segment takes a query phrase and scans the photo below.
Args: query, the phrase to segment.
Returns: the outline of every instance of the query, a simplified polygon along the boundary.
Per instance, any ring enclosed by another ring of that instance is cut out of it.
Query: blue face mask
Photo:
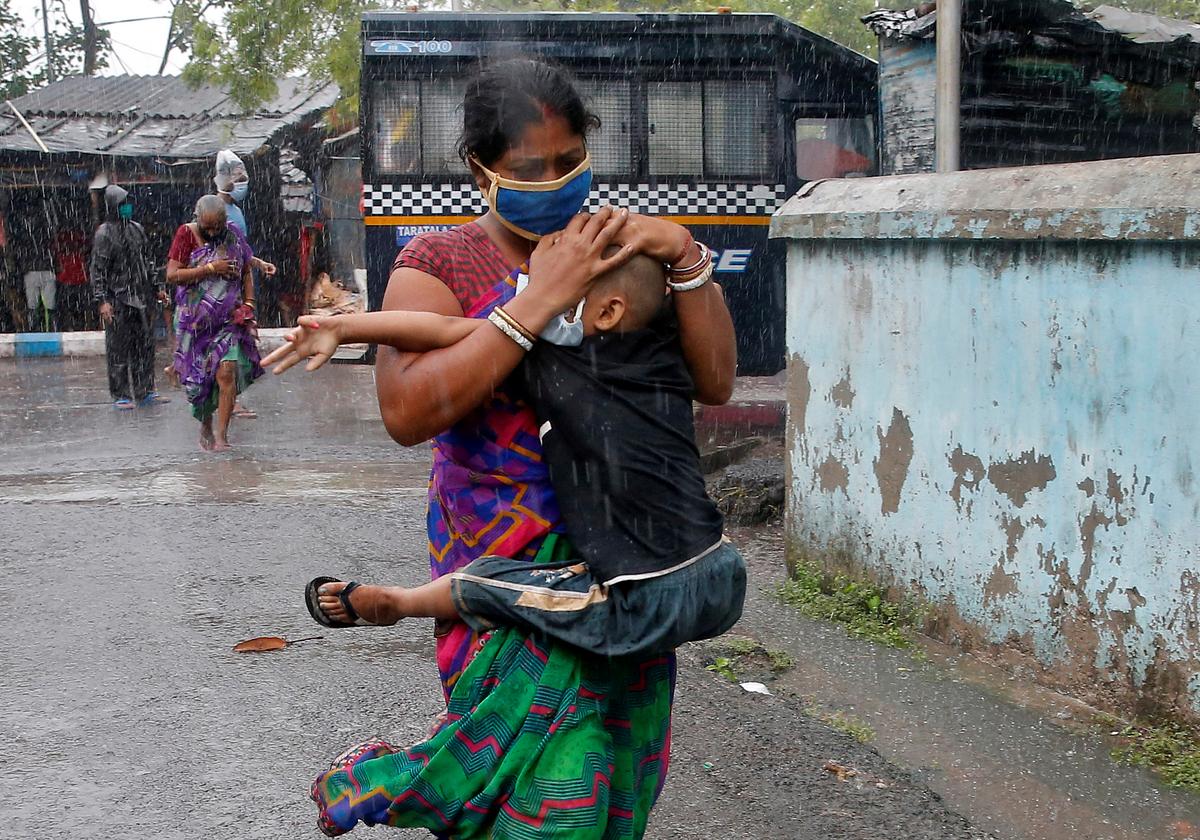
[[[229,194],[235,202],[240,203],[244,201],[248,194],[249,188],[248,182],[244,181],[240,182],[236,182],[232,187]]]
[[[489,206],[503,225],[520,236],[535,241],[550,233],[562,230],[583,207],[591,188],[592,179],[590,154],[571,172],[555,181],[541,182],[523,182],[502,177],[475,161],[490,181],[490,185],[485,191],[485,197]]]
[[[121,220],[128,221],[132,219],[133,215],[133,206],[131,202],[125,202],[118,206],[118,215]]]

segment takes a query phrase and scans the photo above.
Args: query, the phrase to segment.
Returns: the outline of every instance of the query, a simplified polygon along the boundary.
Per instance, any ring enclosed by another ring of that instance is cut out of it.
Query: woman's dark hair
[[[573,132],[583,135],[600,126],[600,119],[587,109],[570,75],[562,68],[539,59],[519,58],[501,61],[484,67],[467,83],[463,104],[463,131],[456,150],[465,163],[472,154],[488,167],[504,155],[519,139],[529,125],[542,122],[546,110],[563,117]]]

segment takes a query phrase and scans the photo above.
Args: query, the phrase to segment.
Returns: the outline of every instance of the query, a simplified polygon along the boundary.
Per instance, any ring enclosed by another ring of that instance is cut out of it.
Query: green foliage
[[[1200,792],[1200,739],[1195,731],[1173,722],[1152,723],[1142,722],[1123,726],[1116,733],[1125,742],[1113,752],[1113,758],[1128,764],[1150,768],[1159,775],[1167,785]]]
[[[873,728],[855,716],[839,711],[832,712],[823,710],[806,709],[806,713],[834,729],[850,736],[861,743],[868,743],[874,739],[876,734]]]
[[[766,652],[771,669],[776,672],[786,671],[795,665],[795,659],[785,652],[777,650],[768,649]]]
[[[714,672],[731,682],[738,682],[739,678],[737,673],[734,669],[734,661],[727,657],[718,657],[713,663],[707,666],[707,670]]]
[[[298,73],[318,81],[333,80],[342,89],[342,114],[352,114],[357,106],[361,54],[359,39],[361,14],[380,5],[373,0],[217,0],[202,4],[197,0],[185,0],[174,7],[174,23],[180,34],[178,44],[192,54],[183,76],[193,84],[210,83],[226,86],[239,105],[249,110],[276,95],[276,79]],[[220,13],[220,24],[215,24],[204,13],[207,7]]]
[[[228,86],[236,102],[249,109],[274,95],[276,78],[299,73],[320,80],[333,79],[344,93],[337,116],[352,120],[357,110],[360,61],[359,22],[363,11],[396,5],[372,0],[171,0],[174,7],[174,44],[192,55],[184,76],[194,83],[209,82]],[[728,5],[736,12],[772,12],[865,55],[876,54],[876,38],[860,21],[860,17],[875,8],[875,0],[746,0]],[[713,12],[723,3],[704,0],[462,0],[467,11]],[[1131,9],[1182,18],[1200,17],[1200,0],[1133,0],[1123,5]],[[420,3],[425,10],[446,9],[446,0]],[[208,21],[214,10],[223,20],[218,26]],[[896,9],[916,3],[891,3]]]
[[[36,74],[29,68],[31,61],[38,51],[39,42],[36,38],[26,37],[21,34],[22,24],[20,17],[12,10],[9,0],[0,0],[0,99],[16,98],[23,95],[35,85]]]
[[[860,23],[859,18],[876,7],[874,0],[745,0],[741,2],[706,2],[702,0],[568,0],[465,0],[465,8],[478,11],[580,11],[661,12],[711,12],[722,6],[729,6],[734,12],[754,12],[773,13],[797,23],[821,35],[865,54],[873,55],[876,47],[876,37]]]
[[[49,68],[44,59],[46,48],[41,36],[23,34],[27,24],[12,8],[11,0],[0,0],[0,101],[21,96],[46,84],[49,79]],[[54,70],[56,79],[82,72],[85,39],[82,27],[73,24],[68,16],[64,0],[56,0],[48,5]],[[98,53],[97,70],[107,66],[106,54],[109,47],[109,36],[106,30],[97,30]]]
[[[711,663],[707,665],[707,669],[724,677],[732,682],[739,682],[748,674],[765,677],[767,672],[776,675],[791,668],[795,664],[793,658],[784,651],[771,649],[756,640],[741,636],[727,635],[714,640],[706,645],[717,654]]]
[[[921,611],[913,604],[888,601],[883,590],[871,584],[840,575],[831,577],[810,563],[800,562],[793,570],[791,578],[780,586],[778,593],[781,599],[808,617],[835,621],[844,624],[852,635],[897,648],[909,648],[912,644],[912,629],[921,621]]]
[[[192,55],[184,74],[194,85],[207,82],[227,86],[236,102],[249,109],[274,96],[276,78],[298,73],[317,79],[333,79],[343,91],[338,116],[352,120],[357,110],[360,62],[359,23],[363,11],[382,7],[380,0],[177,0],[174,6],[175,44]],[[857,19],[874,7],[872,0],[854,0],[833,10],[828,0],[754,0],[736,10],[774,12],[860,51],[874,51],[874,38]],[[475,11],[620,11],[633,12],[714,11],[718,4],[693,0],[464,0],[464,8]],[[221,24],[214,24],[204,16],[208,9],[220,13]],[[422,7],[433,10],[435,4],[425,3]]]

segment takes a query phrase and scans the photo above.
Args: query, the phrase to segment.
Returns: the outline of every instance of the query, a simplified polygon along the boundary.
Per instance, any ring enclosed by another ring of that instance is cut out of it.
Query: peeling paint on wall
[[[803,435],[806,424],[807,407],[811,394],[811,386],[809,381],[808,366],[800,356],[793,354],[788,370],[788,383],[787,388],[789,417],[795,429],[797,434]]]
[[[1018,507],[1023,507],[1030,492],[1035,489],[1042,490],[1057,476],[1052,460],[1047,456],[1038,456],[1031,450],[1024,453],[1018,458],[990,464],[987,473],[988,480]]]
[[[803,268],[789,258],[788,341],[791,356],[788,537],[807,553],[925,598],[934,610],[931,628],[951,640],[1004,657],[1017,654],[1040,666],[1043,680],[1098,702],[1200,716],[1200,510],[1193,467],[1200,455],[1193,419],[1200,416],[1200,365],[1200,243],[913,240],[807,240],[790,243]]]
[[[881,511],[885,514],[898,512],[902,490],[907,477],[913,454],[913,436],[908,420],[898,408],[893,408],[892,418],[886,434],[881,429],[877,429],[879,448],[879,455],[874,462],[874,470],[881,498]]]
[[[840,490],[846,493],[849,479],[849,470],[843,463],[831,454],[821,464],[818,468],[818,473],[821,492],[830,493]]]
[[[831,398],[834,404],[839,407],[848,409],[853,407],[855,392],[851,386],[849,370],[834,387],[830,393]]]
[[[976,491],[986,475],[983,462],[978,456],[965,452],[960,443],[949,456],[949,464],[955,475],[954,481],[949,494],[960,511],[962,511],[962,489]]]

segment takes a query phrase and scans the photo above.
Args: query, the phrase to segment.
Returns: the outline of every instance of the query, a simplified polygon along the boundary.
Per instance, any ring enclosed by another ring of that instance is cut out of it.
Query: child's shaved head
[[[666,278],[664,266],[652,258],[642,254],[637,254],[625,264],[598,277],[588,295],[589,299],[611,296],[620,296],[625,302],[625,309],[619,324],[619,331],[624,332],[644,329],[660,311],[665,300]],[[618,252],[621,247],[613,245],[606,249],[604,256],[608,257]]]

